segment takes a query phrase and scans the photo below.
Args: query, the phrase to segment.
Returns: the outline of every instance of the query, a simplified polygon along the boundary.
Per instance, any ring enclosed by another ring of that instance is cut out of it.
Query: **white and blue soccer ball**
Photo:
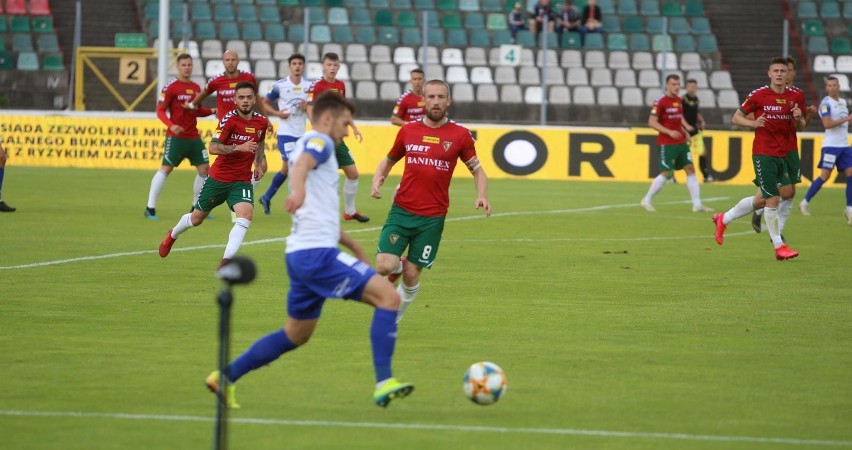
[[[477,362],[469,367],[464,376],[463,381],[463,390],[466,396],[473,402],[480,405],[490,405],[495,403],[505,394],[507,387],[507,383],[505,375],[503,371],[498,365],[491,362]]]

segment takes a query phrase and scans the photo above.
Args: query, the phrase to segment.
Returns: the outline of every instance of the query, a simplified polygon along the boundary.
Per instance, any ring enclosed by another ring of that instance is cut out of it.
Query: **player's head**
[[[797,65],[795,60],[792,56],[788,56],[785,58],[787,67],[787,76],[786,83],[788,86],[792,85],[795,79],[797,70]]]
[[[222,61],[225,68],[225,72],[230,75],[236,74],[239,62],[239,57],[236,51],[232,50],[226,50],[223,55]]]
[[[255,87],[252,83],[243,81],[237,84],[234,93],[234,98],[237,108],[241,114],[246,115],[251,114],[256,101]]]
[[[291,75],[301,77],[304,71],[305,65],[305,56],[299,53],[293,53],[288,59],[289,70]]]
[[[423,86],[425,81],[425,75],[423,70],[419,68],[415,68],[410,71],[410,82],[414,93],[422,95]]]
[[[693,97],[695,96],[697,92],[698,86],[697,80],[693,79],[690,79],[686,80],[686,90],[687,94]]]
[[[769,77],[773,86],[778,87],[782,87],[787,84],[788,76],[788,63],[787,58],[781,57],[773,57],[770,62],[768,74]]]
[[[329,52],[324,54],[322,59],[323,77],[326,81],[335,81],[337,73],[340,67],[340,58],[335,52]]]
[[[679,95],[680,85],[680,76],[676,74],[669,74],[666,78],[666,95],[670,96],[675,97]]]
[[[839,98],[840,88],[839,79],[834,76],[828,76],[825,80],[825,88],[828,95],[833,98]]]
[[[182,53],[177,56],[176,61],[178,77],[184,81],[190,79],[192,73],[193,65],[193,60],[190,54]]]
[[[317,131],[327,134],[337,145],[342,139],[348,135],[348,128],[351,124],[355,110],[354,104],[337,93],[331,91],[327,91],[320,94],[313,102],[312,117],[312,123]]]
[[[434,79],[425,83],[423,95],[427,118],[434,122],[439,122],[446,116],[448,107],[452,103],[449,86],[442,80]]]

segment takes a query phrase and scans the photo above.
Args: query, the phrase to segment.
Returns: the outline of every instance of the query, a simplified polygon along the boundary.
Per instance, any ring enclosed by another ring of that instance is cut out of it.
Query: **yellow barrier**
[[[560,180],[648,181],[658,173],[655,131],[647,128],[620,129],[533,127],[520,129],[516,128],[472,125],[471,129],[477,139],[477,152],[490,178],[516,178]],[[155,118],[105,118],[89,117],[2,115],[0,119],[0,133],[12,165],[31,166],[155,169],[161,164],[165,126]],[[732,184],[750,184],[754,176],[750,157],[753,132],[706,131],[704,135],[706,151],[718,181]],[[362,123],[359,128],[364,135],[364,141],[358,144],[351,135],[346,140],[362,173],[370,174],[386,154],[399,129],[388,124]],[[809,180],[816,173],[822,134],[805,132],[799,137],[803,176]],[[280,160],[276,146],[276,137],[272,135],[267,138],[267,155],[271,172],[277,170]],[[208,143],[217,122],[210,118],[198,120],[203,140]],[[457,168],[459,176],[470,176],[461,163]],[[404,163],[399,163],[392,173],[400,174]],[[186,161],[180,168],[190,169]]]

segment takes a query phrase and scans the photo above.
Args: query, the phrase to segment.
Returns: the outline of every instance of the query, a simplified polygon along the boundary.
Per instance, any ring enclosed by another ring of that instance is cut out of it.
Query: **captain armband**
[[[478,161],[478,157],[475,156],[473,157],[467,161],[465,163],[470,172],[473,173],[478,169],[481,168],[481,164],[479,160]]]

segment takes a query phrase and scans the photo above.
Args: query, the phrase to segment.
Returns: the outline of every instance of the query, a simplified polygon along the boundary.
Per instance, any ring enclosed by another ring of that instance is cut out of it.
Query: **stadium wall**
[[[649,128],[544,127],[477,124],[469,126],[476,137],[478,154],[489,177],[564,180],[629,181],[646,182],[658,174],[657,133]],[[153,170],[160,166],[166,127],[151,113],[57,113],[43,112],[0,115],[0,136],[9,155],[9,164],[18,166],[141,169]],[[752,183],[753,171],[750,158],[753,132],[719,131],[704,132],[706,151],[712,162],[713,175],[719,182],[744,185]],[[350,136],[346,140],[362,173],[370,174],[387,152],[399,129],[386,122],[358,121],[359,128],[365,137],[361,144]],[[803,178],[812,179],[818,162],[822,133],[801,133],[799,137]],[[275,170],[280,159],[274,135],[266,139],[270,170]],[[216,124],[215,119],[199,119],[202,139],[208,143]],[[456,175],[470,177],[463,165],[456,167]],[[391,173],[400,174],[403,164],[398,164]],[[184,163],[179,169],[190,170],[189,163]]]

